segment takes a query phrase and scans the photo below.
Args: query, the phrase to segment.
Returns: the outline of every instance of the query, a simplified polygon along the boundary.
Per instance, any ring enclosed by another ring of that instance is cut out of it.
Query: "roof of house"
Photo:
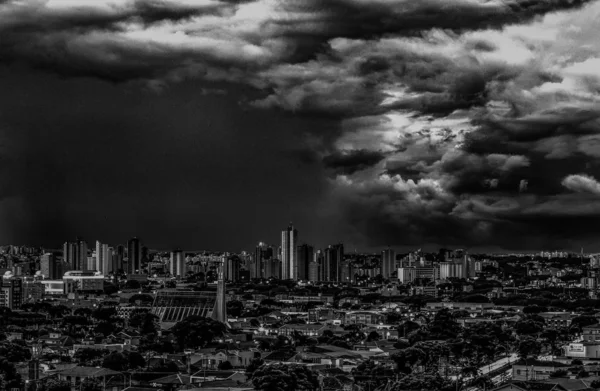
[[[570,365],[559,362],[551,361],[543,361],[531,358],[526,358],[528,359],[521,359],[518,361],[514,363],[514,365],[525,366],[548,367],[569,367]]]
[[[191,384],[191,378],[189,375],[177,374],[171,374],[152,381],[153,383],[164,384],[181,384],[179,385]]]
[[[76,377],[100,377],[110,375],[119,375],[123,373],[105,368],[76,366],[72,368],[63,370],[57,373],[61,375]]]

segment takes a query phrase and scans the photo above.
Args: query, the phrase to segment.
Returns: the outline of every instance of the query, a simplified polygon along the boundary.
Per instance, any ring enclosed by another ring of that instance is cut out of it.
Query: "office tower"
[[[241,260],[238,255],[230,255],[224,257],[224,261],[226,266],[224,273],[224,279],[227,281],[237,282],[240,278]]]
[[[211,314],[211,318],[220,322],[225,323],[228,327],[227,318],[226,303],[225,288],[226,288],[224,279],[223,270],[224,265],[222,262],[218,267],[217,293],[214,308]]]
[[[96,264],[97,270],[104,274],[108,274],[112,269],[112,257],[109,252],[109,248],[108,244],[104,244],[98,241],[96,243]]]
[[[181,278],[185,277],[187,271],[186,266],[185,253],[179,249],[171,252],[170,261],[170,272],[171,276],[176,276]]]
[[[276,258],[272,258],[264,262],[264,274],[263,278],[267,279],[272,278],[277,279],[281,279],[282,268],[281,264],[282,264],[280,260]]]
[[[283,280],[292,279],[296,280],[297,261],[296,246],[298,233],[291,223],[286,230],[282,231],[281,240],[281,277]]]
[[[249,270],[250,272],[250,278],[265,278],[265,271],[267,264],[270,260],[274,258],[274,250],[272,246],[270,246],[263,242],[260,242],[257,246],[255,250],[255,255],[253,260],[250,264],[251,266]]]
[[[465,271],[463,263],[459,262],[439,262],[439,275],[441,280],[446,280],[449,278],[465,278]]]
[[[344,253],[343,244],[337,244],[328,246],[324,253],[324,264],[322,268],[323,272],[322,279],[323,277],[323,281],[329,281],[336,282],[340,281],[341,275],[340,271],[342,262],[344,257]]]
[[[58,262],[55,257],[53,253],[44,253],[40,258],[40,270],[45,279],[58,279],[62,277],[62,274],[57,274],[57,268],[56,266]]]
[[[309,266],[313,259],[314,254],[314,250],[312,246],[304,244],[297,247],[297,266],[295,274],[296,276],[296,280],[307,280],[309,277]]]
[[[404,284],[411,283],[417,278],[416,275],[416,268],[414,267],[400,267],[402,268],[398,268],[397,273],[398,282]]]
[[[141,245],[140,241],[136,236],[128,241],[127,246],[127,256],[128,260],[127,269],[127,274],[136,274],[141,268]]]
[[[340,278],[340,282],[347,283],[352,283],[354,279],[354,268],[353,264],[351,260],[344,260],[341,265]]]
[[[126,256],[126,253],[125,246],[121,245],[118,245],[114,254],[113,259],[113,269],[116,273],[120,270],[125,271],[124,268],[124,260]]]
[[[381,271],[382,277],[387,279],[391,277],[392,272],[396,270],[396,262],[395,260],[396,256],[395,251],[390,248],[382,251],[381,264]]]
[[[71,269],[76,270],[86,270],[87,266],[88,250],[87,244],[82,238],[77,238],[75,242],[65,242],[63,246],[63,257],[64,261],[68,263]]]
[[[321,281],[320,273],[321,269],[321,266],[319,261],[320,253],[320,249],[319,252],[314,254],[313,256],[313,260],[309,265],[309,280],[313,282],[316,282]]]
[[[86,267],[82,270],[89,271],[97,271],[97,262],[96,264],[97,259],[94,253],[92,256],[87,257],[87,262]]]

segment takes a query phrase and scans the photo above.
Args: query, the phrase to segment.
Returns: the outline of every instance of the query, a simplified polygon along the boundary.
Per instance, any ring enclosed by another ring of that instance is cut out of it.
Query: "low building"
[[[371,311],[358,311],[354,312],[350,312],[346,313],[345,320],[345,324],[377,324],[385,322],[385,315],[379,312]]]
[[[600,358],[600,341],[596,342],[590,341],[585,341],[581,342],[572,342],[567,345],[563,348],[565,356],[571,358]]]
[[[542,312],[537,314],[543,318],[544,318],[546,326],[550,327],[555,328],[569,327],[573,318],[580,314],[573,314],[569,312]]]
[[[104,287],[104,277],[100,272],[92,271],[68,271],[63,275],[64,287],[64,293],[66,294],[74,292],[92,292],[103,291]]]
[[[552,361],[542,361],[534,359],[522,359],[515,363],[512,368],[512,379],[517,381],[544,380],[548,379],[551,373],[559,369],[564,369],[569,367],[569,365]]]

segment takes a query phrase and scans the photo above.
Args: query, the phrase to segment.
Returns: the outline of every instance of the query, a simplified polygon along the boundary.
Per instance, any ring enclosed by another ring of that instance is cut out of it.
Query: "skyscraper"
[[[142,258],[141,243],[140,241],[136,236],[128,241],[127,246],[127,255],[128,259],[127,272],[129,274],[136,274],[141,268],[141,256]]]
[[[58,279],[62,278],[63,273],[62,268],[62,263],[51,253],[44,253],[40,258],[40,270],[44,278],[52,280]]]
[[[395,266],[396,260],[395,262],[396,255],[394,250],[390,248],[382,251],[381,262],[381,273],[383,278],[390,278],[393,271],[396,271],[396,264]]]
[[[77,238],[75,242],[65,242],[63,246],[63,259],[69,266],[73,270],[86,270],[87,268],[88,251],[87,244],[83,239]]]
[[[257,246],[255,250],[255,254],[253,262],[251,263],[250,274],[250,278],[265,278],[265,271],[268,266],[267,263],[269,261],[274,257],[274,250],[272,246],[270,246],[263,242],[260,242]]]
[[[313,259],[314,250],[312,246],[304,244],[297,247],[297,266],[295,276],[296,274],[296,280],[309,280],[309,267],[310,263]]]
[[[104,274],[108,274],[112,269],[112,254],[109,253],[109,248],[108,244],[104,244],[99,241],[96,241],[96,264],[97,270]]]
[[[297,265],[296,242],[297,244],[298,231],[293,226],[291,222],[287,229],[282,231],[281,246],[281,278],[285,280],[288,279],[296,279]]]
[[[170,274],[173,276],[177,276],[182,278],[185,277],[187,271],[186,266],[185,253],[179,249],[171,252],[170,261]]]
[[[325,281],[330,281],[337,282],[341,281],[341,268],[342,262],[344,258],[344,251],[343,244],[339,244],[335,245],[330,245],[325,251],[325,256],[323,268],[323,272],[322,279]]]

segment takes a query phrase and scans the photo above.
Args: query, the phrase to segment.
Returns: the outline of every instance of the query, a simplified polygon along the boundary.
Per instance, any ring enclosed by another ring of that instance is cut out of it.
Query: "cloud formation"
[[[309,0],[213,0],[191,1],[128,0],[78,1],[55,0],[23,2],[0,1],[0,62],[24,64],[68,76],[94,77],[115,82],[141,82],[158,89],[191,78],[250,85],[262,95],[248,103],[254,109],[281,110],[292,114],[335,121],[335,130],[309,136],[317,156],[331,172],[332,204],[367,245],[396,244],[497,245],[516,247],[570,244],[573,239],[597,234],[587,219],[600,214],[598,193],[600,134],[600,46],[596,37],[600,26],[600,1],[584,0]],[[579,228],[564,232],[564,220],[581,217]],[[223,90],[207,88],[199,94]]]

